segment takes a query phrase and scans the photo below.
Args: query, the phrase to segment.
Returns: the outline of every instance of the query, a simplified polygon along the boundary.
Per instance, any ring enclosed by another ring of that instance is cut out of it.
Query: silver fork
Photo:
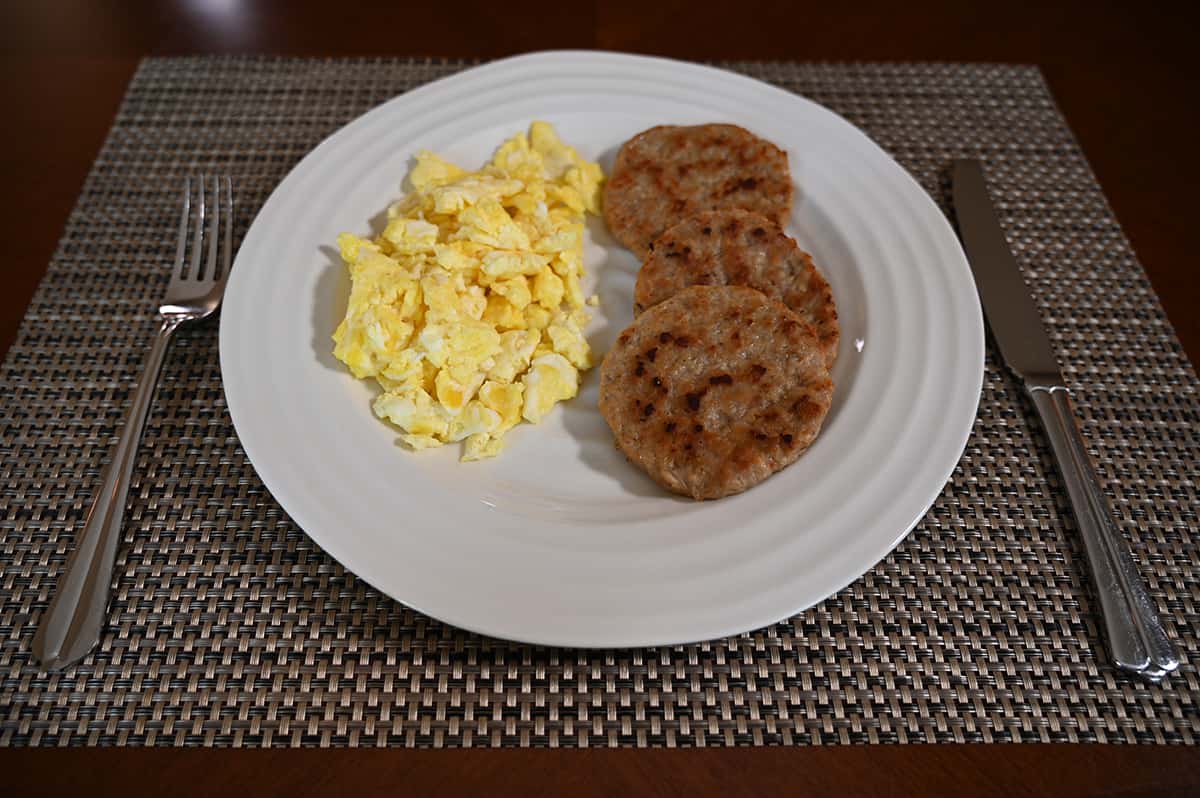
[[[102,484],[57,583],[57,589],[33,639],[33,653],[47,670],[60,670],[84,658],[98,642],[105,622],[117,546],[121,537],[126,499],[139,442],[169,342],[181,325],[210,316],[219,306],[231,264],[233,205],[230,177],[200,177],[193,200],[192,180],[185,180],[183,208],[174,267],[163,304],[159,306],[160,326],[136,385],[125,422],[111,454],[111,462],[104,470]],[[205,184],[212,184],[212,199],[206,222]],[[189,249],[189,226],[193,229]],[[207,258],[202,257],[207,244]]]

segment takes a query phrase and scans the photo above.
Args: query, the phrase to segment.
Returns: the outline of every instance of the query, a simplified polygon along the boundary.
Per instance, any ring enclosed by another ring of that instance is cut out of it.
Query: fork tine
[[[198,180],[197,208],[195,218],[194,236],[191,250],[192,254],[189,277],[193,280],[198,280],[201,276],[200,270],[201,266],[203,231],[203,226],[205,214],[205,179],[202,175]]]
[[[230,176],[224,176],[225,196],[225,213],[226,221],[224,229],[223,247],[220,276],[222,280],[228,277],[231,268],[232,252],[232,231],[234,219],[233,213],[232,182]]]
[[[185,177],[182,215],[179,230],[178,243],[172,276],[176,279],[182,274],[185,257],[185,251],[187,236],[187,231],[190,214],[190,200],[191,196],[190,179]]]
[[[209,241],[209,249],[205,276],[211,281],[216,281],[218,277],[217,268],[217,259],[219,242],[220,218],[220,177],[214,177],[211,213],[208,233]]]

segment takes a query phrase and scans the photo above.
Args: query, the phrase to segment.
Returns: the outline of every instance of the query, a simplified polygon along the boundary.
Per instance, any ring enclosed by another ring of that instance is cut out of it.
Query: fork
[[[85,657],[100,640],[112,584],[117,545],[121,537],[126,500],[137,450],[166,352],[175,331],[184,324],[209,317],[219,306],[231,264],[233,206],[231,178],[225,176],[198,178],[194,199],[191,179],[185,179],[183,205],[174,266],[163,304],[159,305],[160,325],[135,388],[121,433],[111,452],[111,463],[102,471],[103,481],[58,581],[54,596],[43,614],[32,644],[33,652],[46,670],[61,670]],[[213,194],[205,233],[206,215],[205,189],[210,180]],[[193,231],[189,248],[189,227]]]

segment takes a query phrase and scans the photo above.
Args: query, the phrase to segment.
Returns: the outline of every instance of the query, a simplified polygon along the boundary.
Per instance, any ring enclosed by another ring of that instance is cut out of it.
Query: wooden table
[[[405,4],[264,0],[90,3],[85,0],[45,0],[0,7],[0,99],[10,114],[0,154],[6,179],[0,226],[8,250],[0,306],[0,348],[6,351],[139,59],[148,55],[249,52],[320,56],[424,54],[484,58],[546,48],[600,48],[699,59],[986,61],[1036,63],[1042,68],[1193,362],[1200,356],[1200,290],[1194,277],[1192,188],[1200,182],[1200,160],[1191,141],[1200,125],[1195,96],[1194,27],[1178,11],[1139,4],[1068,3],[1054,10],[1023,2],[994,3],[983,9],[948,0],[900,5],[873,0],[805,6],[747,0],[726,5],[709,2],[522,4],[522,12],[483,2]],[[301,789],[492,789],[498,784],[513,792],[608,794],[639,789],[655,793],[765,792],[773,788],[879,793],[1013,795],[1179,795],[1200,792],[1200,756],[1190,750],[1116,746],[938,746],[804,750],[649,752],[332,751],[328,752],[136,751],[0,752],[0,763],[16,794],[129,792],[132,785],[150,792],[213,793],[224,788],[276,794]]]

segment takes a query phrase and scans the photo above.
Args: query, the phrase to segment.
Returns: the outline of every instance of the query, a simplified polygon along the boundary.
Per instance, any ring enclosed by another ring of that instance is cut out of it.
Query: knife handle
[[[1139,575],[1127,542],[1115,521],[1076,422],[1069,391],[1062,387],[1033,386],[1028,389],[1047,433],[1068,493],[1093,576],[1114,661],[1120,667],[1156,681],[1178,668],[1179,658],[1158,617],[1156,607]]]

